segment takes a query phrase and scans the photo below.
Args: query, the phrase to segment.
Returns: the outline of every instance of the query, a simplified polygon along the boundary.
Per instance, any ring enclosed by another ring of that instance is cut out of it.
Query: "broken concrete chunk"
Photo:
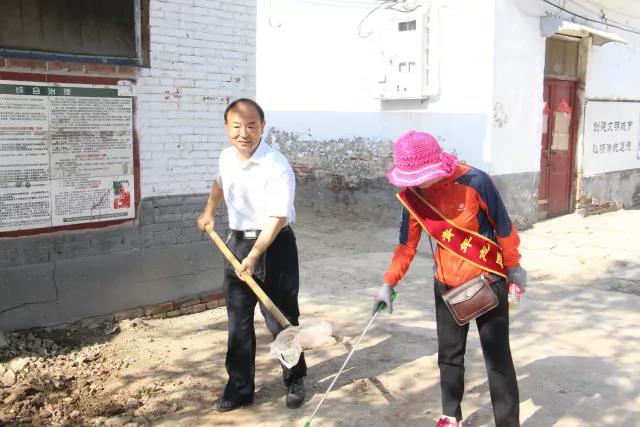
[[[5,387],[9,387],[13,386],[16,382],[16,377],[15,373],[11,370],[7,370],[7,371],[3,373],[0,377],[0,385],[4,386]]]
[[[16,372],[20,372],[30,361],[30,357],[22,357],[18,358],[15,358],[8,363],[8,368]]]

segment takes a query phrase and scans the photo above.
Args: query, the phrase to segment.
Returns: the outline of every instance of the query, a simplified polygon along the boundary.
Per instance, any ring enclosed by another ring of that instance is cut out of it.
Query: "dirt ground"
[[[295,225],[301,260],[301,318],[321,318],[331,321],[338,344],[306,353],[310,373],[306,380],[308,400],[299,410],[288,410],[284,404],[285,389],[281,381],[279,364],[269,353],[270,336],[259,313],[255,315],[258,346],[255,401],[252,406],[224,414],[211,410],[211,403],[225,385],[226,312],[223,308],[171,319],[154,320],[140,319],[80,330],[40,330],[8,335],[9,346],[0,353],[0,425],[302,426],[316,406],[368,319],[371,301],[395,245],[397,230],[300,216],[302,221]],[[522,233],[523,264],[529,272],[530,284],[520,306],[512,312],[511,342],[520,388],[522,426],[528,427],[547,426],[599,426],[640,425],[640,331],[638,314],[640,306],[640,211],[621,211],[587,218],[571,215],[540,223]],[[440,414],[439,380],[436,356],[437,348],[429,251],[423,246],[399,290],[394,315],[380,315],[312,423],[319,426],[432,426]],[[489,391],[475,325],[469,333],[466,361],[466,389],[463,405],[466,426],[493,426]]]

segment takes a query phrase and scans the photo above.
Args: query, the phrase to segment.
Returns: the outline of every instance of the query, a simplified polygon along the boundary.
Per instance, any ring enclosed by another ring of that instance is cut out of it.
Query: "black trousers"
[[[482,349],[488,378],[495,423],[496,427],[519,427],[519,395],[517,381],[509,344],[509,317],[507,295],[507,289],[503,279],[490,284],[498,296],[499,302],[497,307],[476,319]],[[436,280],[434,286],[438,342],[438,361],[440,376],[443,414],[462,420],[461,402],[464,390],[464,357],[466,349],[466,342],[469,325],[459,326],[454,320],[442,298],[442,293],[449,289],[445,284]]]
[[[228,318],[228,345],[226,357],[226,369],[229,377],[224,393],[225,398],[231,400],[252,399],[255,387],[254,383],[256,343],[254,324],[254,315],[255,305],[259,301],[249,286],[237,277],[231,265],[225,261],[224,276],[224,292]],[[281,231],[262,257],[253,276],[261,287],[292,325],[298,325],[299,311],[298,303],[299,275],[297,247],[295,235],[289,226]],[[233,235],[228,242],[228,246],[240,261],[245,258],[253,246],[256,240],[244,240]],[[286,386],[306,375],[306,365],[303,353],[298,364],[289,369],[283,367],[283,379]],[[276,320],[260,302],[260,308],[268,327],[274,338],[283,329]]]

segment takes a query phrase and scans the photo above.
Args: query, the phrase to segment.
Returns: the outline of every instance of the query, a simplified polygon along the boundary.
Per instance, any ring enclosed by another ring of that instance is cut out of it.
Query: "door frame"
[[[577,145],[577,136],[578,124],[581,120],[581,108],[578,108],[578,101],[579,79],[575,78],[562,78],[550,77],[544,76],[543,91],[549,83],[556,81],[559,82],[570,82],[574,84],[573,94],[568,101],[571,107],[571,116],[569,132],[568,163],[569,171],[566,192],[566,198],[564,210],[565,212],[557,216],[565,215],[574,211],[575,207],[575,192],[577,177],[576,169]],[[552,145],[553,129],[555,122],[553,115],[556,106],[551,104],[549,107],[551,112],[548,118],[548,130],[547,135],[548,145]],[[544,213],[544,217],[548,217],[548,210],[545,206]],[[547,185],[552,184],[547,180]],[[540,173],[543,172],[541,167]],[[542,146],[541,151],[542,156]]]
[[[570,178],[569,201],[567,209],[567,213],[575,212],[576,208],[580,203],[578,199],[580,194],[581,157],[583,142],[583,134],[582,130],[584,126],[583,120],[584,116],[585,94],[585,84],[587,72],[588,58],[589,53],[592,46],[592,37],[581,37],[578,41],[578,77],[554,76],[544,74],[543,79],[542,91],[544,91],[544,82],[548,79],[576,81],[576,86],[572,109],[573,117],[571,123],[571,131],[572,133],[570,137],[573,142],[573,152],[570,158]],[[540,205],[538,205],[538,218],[543,219],[547,218],[546,209],[542,210]],[[566,36],[555,34],[548,37],[564,38]],[[539,140],[541,145],[542,132]]]

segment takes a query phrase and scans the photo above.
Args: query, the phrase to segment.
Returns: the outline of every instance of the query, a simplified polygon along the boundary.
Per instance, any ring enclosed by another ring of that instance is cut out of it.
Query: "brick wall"
[[[227,143],[222,116],[228,102],[235,97],[255,97],[255,38],[256,0],[219,1],[201,0],[152,0],[150,4],[150,68],[140,70],[136,88],[138,112],[137,127],[140,139],[142,197],[171,194],[203,193],[208,191],[217,170],[216,160],[220,151]]]
[[[195,220],[206,202],[207,194],[193,195],[160,196],[145,199],[141,203],[138,221],[134,223],[127,223],[100,229],[91,229],[43,234],[29,237],[0,239],[0,268],[12,268],[34,264],[46,263],[83,257],[99,256],[120,253],[129,253],[139,249],[154,248],[205,241],[210,239],[195,227]],[[223,234],[227,227],[226,211],[223,206],[216,214],[216,226]]]
[[[0,71],[50,75],[104,77],[129,80],[134,87],[135,129],[138,141],[140,164],[140,202],[135,221],[103,227],[0,239],[0,330],[9,330],[64,322],[117,312],[134,307],[142,307],[220,291],[222,258],[207,236],[195,229],[195,219],[204,206],[210,186],[217,172],[217,158],[221,149],[228,144],[223,124],[223,113],[229,101],[238,97],[255,97],[256,0],[149,0],[149,27],[142,30],[149,39],[149,68],[142,68],[101,64],[8,58],[0,58]],[[217,213],[217,229],[226,230],[226,213],[223,207]]]
[[[134,307],[142,307],[220,291],[222,278],[221,269],[221,255],[207,236],[196,229],[195,221],[206,201],[207,194],[159,196],[145,199],[141,202],[137,221],[103,228],[59,232],[14,238],[0,238],[0,330],[11,330],[67,322],[111,314]],[[216,228],[223,236],[228,225],[224,206],[216,213]]]

